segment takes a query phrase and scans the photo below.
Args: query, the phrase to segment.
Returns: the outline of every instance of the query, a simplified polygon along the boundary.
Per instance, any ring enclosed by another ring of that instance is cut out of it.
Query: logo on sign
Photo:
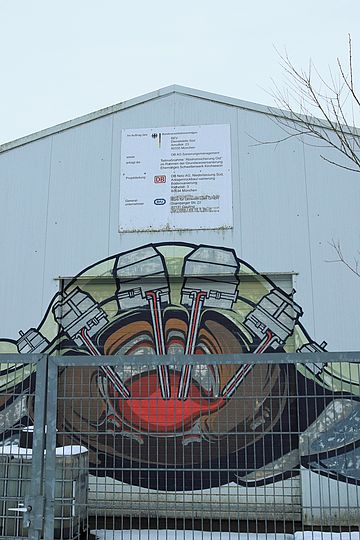
[[[162,134],[160,133],[154,133],[151,135],[154,140],[158,139],[158,146],[160,149],[161,145],[161,142]]]
[[[166,183],[166,176],[164,175],[158,175],[154,176],[154,183]]]
[[[156,198],[158,199],[154,199],[154,204],[157,205],[164,205],[166,202],[166,200],[162,198]]]

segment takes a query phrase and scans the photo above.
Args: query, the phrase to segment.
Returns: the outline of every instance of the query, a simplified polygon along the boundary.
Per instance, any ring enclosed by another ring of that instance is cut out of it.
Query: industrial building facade
[[[333,259],[332,240],[340,241],[343,251],[352,255],[360,245],[359,220],[360,184],[353,174],[325,163],[320,156],[326,151],[293,137],[278,145],[266,144],[283,138],[276,116],[283,113],[233,99],[173,86],[0,147],[0,173],[3,197],[1,217],[0,353],[29,353],[56,356],[129,356],[129,363],[96,367],[72,366],[58,372],[58,445],[82,445],[89,451],[90,505],[109,504],[116,515],[194,516],[194,500],[201,505],[203,516],[222,518],[307,520],[316,523],[334,506],[333,494],[344,502],[335,519],[357,523],[360,474],[359,364],[301,362],[301,353],[359,350],[360,320],[358,316],[359,278]],[[15,425],[28,424],[33,416],[31,401],[22,399],[33,383],[34,370],[17,367],[2,380],[1,391],[3,446],[15,443],[10,432]],[[299,353],[299,363],[252,362],[251,354]],[[236,362],[211,362],[211,355],[235,355]],[[171,355],[175,360],[151,365],[151,355]],[[199,365],[186,363],[186,355],[199,355]],[[308,500],[320,492],[322,508]]]

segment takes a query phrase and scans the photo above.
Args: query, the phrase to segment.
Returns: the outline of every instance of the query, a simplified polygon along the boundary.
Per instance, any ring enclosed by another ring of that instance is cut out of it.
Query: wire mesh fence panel
[[[0,359],[0,430],[1,434],[0,451],[0,537],[28,538],[40,538],[41,530],[42,509],[39,497],[41,497],[44,442],[46,368],[46,359],[36,355],[3,355]],[[37,504],[33,503],[36,498]]]
[[[330,363],[294,363],[294,355],[268,354],[263,359],[255,356],[246,364],[239,364],[239,355],[209,356],[159,356],[59,357],[55,360],[57,377],[56,424],[56,446],[71,453],[66,471],[70,478],[77,477],[82,467],[73,457],[83,454],[88,461],[88,479],[84,475],[83,484],[88,483],[88,499],[73,498],[73,514],[85,521],[88,530],[108,530],[106,538],[115,530],[156,529],[247,532],[284,534],[308,529],[324,531],[349,530],[360,523],[359,502],[360,459],[358,451],[360,417],[359,394],[359,364],[346,362]],[[191,371],[186,395],[182,394],[185,368]],[[161,369],[167,380],[167,392],[164,391]]]
[[[355,535],[360,523],[360,449],[360,408],[359,397],[360,365],[355,353],[273,354],[253,355],[247,363],[239,363],[239,354],[211,355],[123,355],[103,356],[67,355],[54,357],[15,355],[2,358],[1,367],[0,537],[37,539],[122,538],[154,535],[179,533],[209,535],[214,539],[218,533],[270,535],[325,533]]]

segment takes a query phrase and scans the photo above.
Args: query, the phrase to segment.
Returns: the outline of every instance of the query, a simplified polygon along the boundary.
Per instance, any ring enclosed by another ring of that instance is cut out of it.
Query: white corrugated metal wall
[[[264,108],[188,90],[174,88],[136,102],[118,111],[42,137],[0,153],[0,176],[2,189],[0,282],[1,312],[0,325],[2,337],[16,338],[19,329],[37,325],[58,287],[57,276],[73,276],[89,264],[114,253],[152,241],[189,241],[234,247],[238,255],[262,272],[296,272],[297,301],[304,309],[303,323],[317,341],[328,340],[330,350],[350,350],[359,348],[360,321],[356,299],[360,291],[360,280],[342,265],[327,263],[336,256],[328,242],[339,239],[345,253],[351,258],[360,246],[359,208],[360,204],[360,184],[357,175],[325,163],[320,157],[321,149],[303,145],[295,138],[278,145],[256,145],[254,139],[268,141],[280,139],[283,133]],[[234,216],[234,230],[149,233],[118,233],[118,221],[121,130],[125,128],[183,125],[217,124],[231,125]]]

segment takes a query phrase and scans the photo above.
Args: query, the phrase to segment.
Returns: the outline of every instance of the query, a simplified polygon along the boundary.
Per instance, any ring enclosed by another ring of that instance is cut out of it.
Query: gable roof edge
[[[116,104],[78,117],[55,125],[14,140],[4,143],[0,145],[0,154],[17,147],[25,145],[34,141],[54,135],[61,132],[98,119],[147,102],[155,99],[162,98],[175,93],[226,105],[275,117],[279,117],[291,120],[291,114],[275,107],[262,105],[238,99],[187,87],[179,85],[171,85]],[[314,116],[314,125],[328,129],[330,128],[326,123]],[[356,134],[359,130],[354,127],[353,129]]]

